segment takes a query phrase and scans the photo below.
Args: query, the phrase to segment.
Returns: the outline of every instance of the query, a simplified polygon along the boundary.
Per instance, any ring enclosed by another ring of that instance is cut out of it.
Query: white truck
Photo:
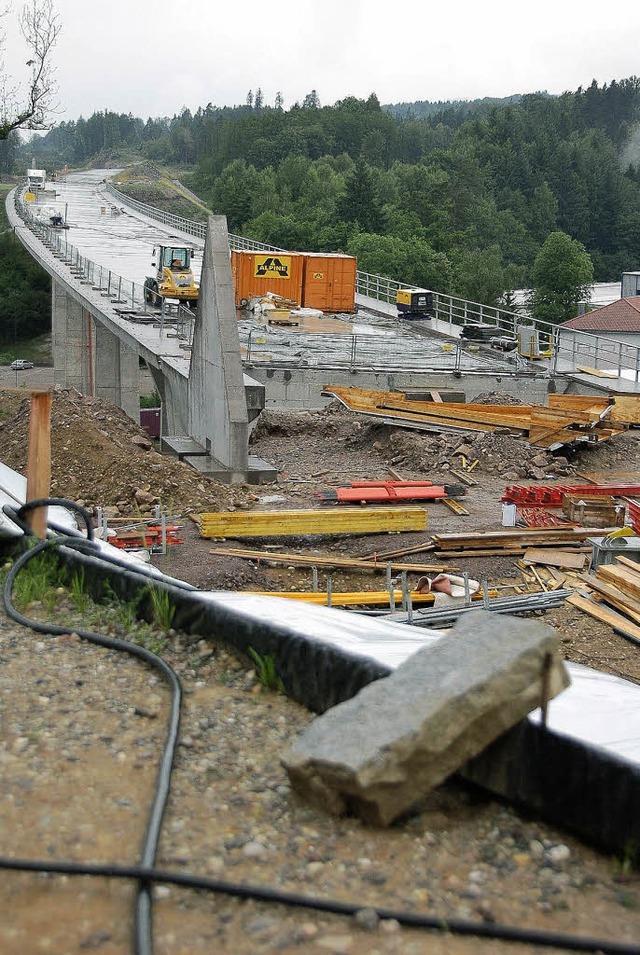
[[[43,191],[46,187],[46,171],[39,169],[27,169],[28,190],[32,192]]]

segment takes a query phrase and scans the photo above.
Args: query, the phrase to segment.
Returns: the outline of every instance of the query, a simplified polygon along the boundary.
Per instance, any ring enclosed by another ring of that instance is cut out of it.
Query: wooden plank
[[[565,410],[591,411],[599,415],[611,404],[609,397],[601,397],[590,395],[564,395],[555,393],[547,395],[547,405],[551,408],[559,408]]]
[[[453,402],[441,403],[408,399],[403,392],[391,392],[326,385],[322,393],[337,399],[352,411],[375,416],[383,415],[387,420],[422,422],[441,427],[458,428],[462,426],[469,430],[492,431],[499,427],[506,427],[513,431],[528,434],[529,443],[544,447],[557,442],[572,444],[585,429],[597,434],[598,441],[609,438],[615,431],[602,425],[600,418],[602,411],[590,408],[532,405],[486,405]]]
[[[577,371],[591,375],[596,377],[612,379],[617,379],[618,375],[612,372],[608,372],[598,369],[594,367],[586,366],[577,366]]]
[[[610,584],[606,584],[593,575],[585,574],[580,577],[589,587],[599,595],[603,601],[611,605],[632,619],[636,623],[640,624],[640,601],[634,599],[621,591],[616,587]]]
[[[478,486],[478,481],[467,473],[463,471],[456,469],[450,469],[449,474],[451,474],[468,486]]]
[[[461,516],[469,516],[470,513],[468,509],[463,506],[459,501],[451,498],[440,498],[440,502],[446,506],[454,513]]]
[[[640,564],[632,559],[627,557],[623,555],[617,555],[615,558],[618,563],[638,575],[640,575]]]
[[[360,559],[368,560],[385,561],[395,557],[405,556],[411,554],[433,551],[436,546],[429,540],[419,544],[383,551],[376,551],[362,555]]]
[[[388,471],[396,480],[400,481],[404,481],[404,477],[395,469],[390,466],[386,466]]]
[[[618,629],[635,638],[640,640],[640,627],[631,622],[630,620],[607,607],[601,604],[597,604],[588,598],[580,594],[573,594],[566,598],[566,602],[588,614],[596,619],[609,625],[613,628]]]
[[[636,573],[625,568],[614,565],[601,565],[596,572],[599,579],[609,584],[618,588],[632,597],[640,599],[640,579]]]
[[[524,554],[524,562],[528,564],[544,564],[544,565],[570,569],[583,570],[586,559],[586,554],[551,549],[542,549],[528,548]]]
[[[211,548],[208,553],[213,555],[235,557],[270,564],[281,564],[303,566],[333,567],[345,569],[366,570],[384,572],[389,564],[394,571],[405,571],[420,573],[430,573],[455,572],[460,571],[458,567],[442,564],[413,564],[388,561],[313,555],[303,555],[279,552],[273,553],[257,550],[238,548]]]
[[[52,396],[50,392],[31,392],[28,445],[26,502],[50,497],[51,469],[51,444],[50,423]],[[26,522],[37,537],[42,540],[46,539],[48,509],[44,506],[27,513]]]
[[[437,554],[441,554],[443,559],[448,558],[457,559],[461,559],[484,556],[489,557],[499,557],[512,556],[516,557],[525,553],[523,548],[514,547],[512,548],[494,548],[453,551],[436,551]]]
[[[247,511],[203,513],[198,516],[201,537],[250,537],[333,534],[360,534],[399,531],[424,531],[427,526],[427,513],[424,508],[416,507],[351,507],[271,511]]]
[[[429,393],[432,398],[433,401],[438,403],[442,403],[443,399],[438,391],[433,390],[429,392]]]

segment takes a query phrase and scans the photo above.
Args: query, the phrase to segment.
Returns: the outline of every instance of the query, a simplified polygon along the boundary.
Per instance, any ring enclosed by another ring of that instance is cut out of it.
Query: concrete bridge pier
[[[52,284],[52,343],[54,366],[54,382],[61,387],[72,387],[84,394],[93,394],[93,389],[91,352],[93,347],[92,316],[86,309],[58,283],[53,279]]]
[[[139,424],[139,361],[137,353],[92,316],[91,312],[85,308],[54,279],[52,283],[52,337],[54,368],[54,383],[62,387],[74,387],[83,394],[101,397],[120,407],[135,421]]]
[[[94,371],[94,394],[109,401],[123,409],[129,417],[139,424],[140,420],[140,391],[138,354],[119,339],[103,325],[97,322],[94,325],[94,347],[93,351]]]

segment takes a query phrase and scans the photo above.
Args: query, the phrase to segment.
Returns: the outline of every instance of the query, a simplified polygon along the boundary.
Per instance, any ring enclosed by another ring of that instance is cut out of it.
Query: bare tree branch
[[[6,41],[6,32],[0,29],[0,141],[5,140],[12,130],[20,128],[35,130],[47,129],[51,127],[50,115],[56,108],[57,85],[55,81],[55,70],[52,63],[52,52],[62,27],[53,6],[53,0],[30,0],[24,5],[20,19],[20,29],[28,47],[29,57],[25,65],[30,71],[30,78],[25,90],[23,85],[9,77],[2,55]],[[7,16],[9,9],[0,10],[0,20]]]

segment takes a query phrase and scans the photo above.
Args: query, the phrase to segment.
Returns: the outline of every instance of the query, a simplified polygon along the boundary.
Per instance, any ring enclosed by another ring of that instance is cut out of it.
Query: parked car
[[[23,370],[32,369],[35,365],[30,361],[21,359],[17,359],[12,362],[10,366],[12,370]]]

